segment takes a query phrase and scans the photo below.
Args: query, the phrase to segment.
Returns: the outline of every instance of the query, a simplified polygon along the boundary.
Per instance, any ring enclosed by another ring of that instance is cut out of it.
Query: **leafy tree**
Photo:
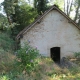
[[[12,18],[13,22],[15,22],[17,25],[12,29],[13,31],[13,35],[16,35],[17,34],[23,29],[35,20],[35,18],[37,15],[37,11],[32,7],[25,2],[24,1],[20,2],[22,1],[18,2],[18,4],[15,8],[15,14],[12,14]]]
[[[34,0],[34,6],[37,10],[38,14],[42,14],[47,8],[47,6],[48,0]]]
[[[16,2],[19,0],[4,0],[4,2],[2,4],[4,8],[5,13],[6,13],[9,24],[13,23],[12,22],[11,18],[11,14],[15,14],[15,8]]]
[[[14,37],[25,27],[34,21],[34,20],[37,15],[37,11],[35,9],[28,5],[26,1],[24,0],[4,0],[4,2],[2,4],[4,8],[5,13],[6,13],[9,24],[9,27],[11,27],[11,30],[12,34],[10,34]]]
[[[0,29],[1,31],[5,30],[8,26],[8,22],[6,16],[4,16],[1,12],[0,15]]]
[[[64,0],[55,0],[54,3],[54,4],[58,5],[61,10],[63,10]]]

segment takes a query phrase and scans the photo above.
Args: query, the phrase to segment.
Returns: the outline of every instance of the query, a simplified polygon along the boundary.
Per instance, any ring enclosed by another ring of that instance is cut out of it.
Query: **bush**
[[[37,56],[38,58],[39,52],[38,50],[31,47],[29,46],[31,45],[27,44],[22,48],[19,48],[21,49],[17,51],[17,63],[22,69],[23,70],[27,70],[27,72],[29,72],[33,70],[34,68],[38,63],[38,61],[36,61]]]
[[[80,52],[75,52],[74,56],[77,58],[80,58]]]
[[[13,39],[11,39],[9,34],[1,32],[0,33],[0,45],[1,49],[2,49],[6,52],[7,51],[15,49],[14,48],[14,43]]]
[[[10,77],[6,75],[4,76],[0,76],[0,80],[11,80],[8,78]]]

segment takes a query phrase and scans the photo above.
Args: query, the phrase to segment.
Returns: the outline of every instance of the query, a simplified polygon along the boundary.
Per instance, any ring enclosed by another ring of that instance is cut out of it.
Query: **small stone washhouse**
[[[74,56],[72,55],[76,52],[80,52],[80,29],[75,22],[68,17],[64,12],[60,10],[57,6],[54,5],[46,11],[43,13],[45,14],[43,14],[31,24],[24,29],[17,35],[16,39],[19,40],[20,40],[21,45],[22,47],[24,42],[29,42],[30,45],[35,48],[37,47],[37,48],[43,56],[47,56],[51,57],[54,61],[61,61],[59,60],[63,57],[70,56]]]

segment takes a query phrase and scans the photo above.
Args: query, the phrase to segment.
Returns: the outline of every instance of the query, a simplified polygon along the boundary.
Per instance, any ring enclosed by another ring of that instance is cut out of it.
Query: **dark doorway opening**
[[[50,49],[51,55],[52,60],[57,63],[60,63],[60,47],[54,47]]]

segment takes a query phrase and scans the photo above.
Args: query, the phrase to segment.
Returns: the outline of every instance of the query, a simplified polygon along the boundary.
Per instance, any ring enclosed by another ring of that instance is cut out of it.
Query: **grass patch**
[[[19,66],[11,67],[11,65],[7,64],[9,65],[5,68],[4,69],[5,73],[1,74],[0,77],[1,80],[47,80],[45,79],[50,80],[80,80],[80,70],[76,68],[72,68],[68,70],[69,69],[64,68],[66,69],[63,69],[59,67],[49,58],[45,57],[42,57],[37,59],[39,61],[38,64],[33,71],[29,74],[28,75],[27,71],[23,70],[25,71],[20,72],[19,70],[21,70],[21,66],[20,68]],[[12,61],[13,65],[14,66],[14,61]],[[13,69],[8,69],[10,67]],[[8,71],[6,69],[7,67]]]

